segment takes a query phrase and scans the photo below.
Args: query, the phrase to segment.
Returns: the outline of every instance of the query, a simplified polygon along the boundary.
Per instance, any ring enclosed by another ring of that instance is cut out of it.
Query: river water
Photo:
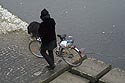
[[[14,14],[18,16],[23,20],[28,22],[29,23],[33,21],[37,21],[40,22],[40,11],[44,8],[48,9],[51,15],[56,21],[57,25],[56,26],[56,32],[59,33],[65,33],[69,35],[73,35],[73,36],[75,40],[75,44],[80,48],[85,48],[85,52],[87,53],[88,57],[94,57],[112,65],[114,67],[118,67],[122,69],[125,69],[125,20],[125,0],[0,0],[0,5],[3,5],[4,8],[6,8]]]

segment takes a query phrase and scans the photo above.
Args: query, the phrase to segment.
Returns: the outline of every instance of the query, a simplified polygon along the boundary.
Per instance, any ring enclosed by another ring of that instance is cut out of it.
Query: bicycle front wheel
[[[63,48],[62,51],[62,57],[65,62],[70,65],[74,67],[80,66],[82,63],[82,57],[79,51],[78,51],[74,48]]]
[[[30,42],[29,45],[29,49],[31,53],[35,56],[39,58],[42,58],[43,57],[40,52],[41,42],[37,40],[34,40]]]

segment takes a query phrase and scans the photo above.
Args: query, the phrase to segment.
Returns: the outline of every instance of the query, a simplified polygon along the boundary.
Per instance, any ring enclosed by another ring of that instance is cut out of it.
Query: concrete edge
[[[110,82],[110,83],[114,83],[115,82],[115,83],[125,83],[125,71],[123,69],[120,69],[120,68],[113,68],[103,77],[99,81],[99,83],[109,83]],[[110,78],[110,77],[112,77]],[[112,78],[112,79],[111,79]]]
[[[98,82],[101,77],[102,77],[109,72],[112,68],[112,66],[110,65],[108,65],[107,68],[100,72],[97,76],[93,77],[89,74],[86,73],[82,71],[79,71],[75,68],[71,69],[69,72],[76,75],[80,76],[89,80],[93,83],[94,82]],[[85,60],[85,59],[84,58],[84,60]]]
[[[43,81],[40,82],[42,83],[48,83],[56,78],[66,71],[67,71],[72,67],[70,66],[66,66],[66,67],[55,73],[51,76]]]
[[[103,80],[99,80],[99,83],[107,83]]]
[[[112,69],[112,66],[110,64],[109,66],[98,74],[95,78],[98,80],[106,74]]]
[[[60,67],[63,67],[61,65],[57,65],[57,68],[59,67],[60,69],[58,70],[58,69],[55,69],[54,71],[52,70],[52,71],[48,71],[46,74],[43,75],[44,76],[43,78],[39,77],[38,78],[32,81],[30,83],[48,83],[50,82],[65,72],[65,71],[68,71],[69,69],[71,69],[71,66],[70,66],[66,64],[64,66],[63,68],[60,68]],[[56,71],[56,72],[55,72]]]
[[[71,73],[67,71],[65,72],[58,77],[49,83],[53,82],[51,83],[89,83],[91,82],[87,79],[81,77],[77,75]]]
[[[86,73],[81,71],[77,71],[76,69],[71,69],[69,72],[73,74],[77,75],[90,80],[95,80],[95,78],[91,77],[92,76]]]

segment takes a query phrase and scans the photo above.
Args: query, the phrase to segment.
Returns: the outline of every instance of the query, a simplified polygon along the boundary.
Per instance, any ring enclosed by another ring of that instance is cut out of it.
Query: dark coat
[[[44,22],[41,22],[39,30],[38,29],[39,35],[42,39],[42,44],[45,45],[43,44],[48,44],[54,40],[56,40],[55,26],[56,23],[55,22],[53,18],[47,18],[42,21]]]

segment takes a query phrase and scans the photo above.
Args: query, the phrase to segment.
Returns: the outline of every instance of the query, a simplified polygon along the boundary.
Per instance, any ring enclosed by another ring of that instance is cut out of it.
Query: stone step
[[[49,83],[89,83],[89,80],[86,79],[76,75],[72,74],[68,72],[66,72],[64,73]]]
[[[99,83],[125,83],[125,71],[118,68],[115,68],[110,71],[108,72],[110,73],[108,73],[102,77],[99,81]]]
[[[106,64],[103,62],[99,60],[92,58],[88,58],[84,60],[81,66],[77,67],[73,67],[70,72],[74,74],[78,75],[90,80],[92,83],[96,83],[94,82],[98,81],[98,79],[102,77],[104,75],[111,69],[111,65],[107,64]]]
[[[43,68],[42,72],[43,72],[47,72],[44,74],[39,74],[40,73],[41,73],[41,71],[38,72],[38,74],[39,76],[40,77],[36,77],[38,78],[33,81],[29,83],[48,83],[60,75],[66,71],[67,71],[72,68],[70,67],[72,66],[67,65],[63,60],[61,63],[57,65],[55,69],[51,71],[47,71],[46,69],[44,70]],[[37,76],[37,71],[36,74]]]

